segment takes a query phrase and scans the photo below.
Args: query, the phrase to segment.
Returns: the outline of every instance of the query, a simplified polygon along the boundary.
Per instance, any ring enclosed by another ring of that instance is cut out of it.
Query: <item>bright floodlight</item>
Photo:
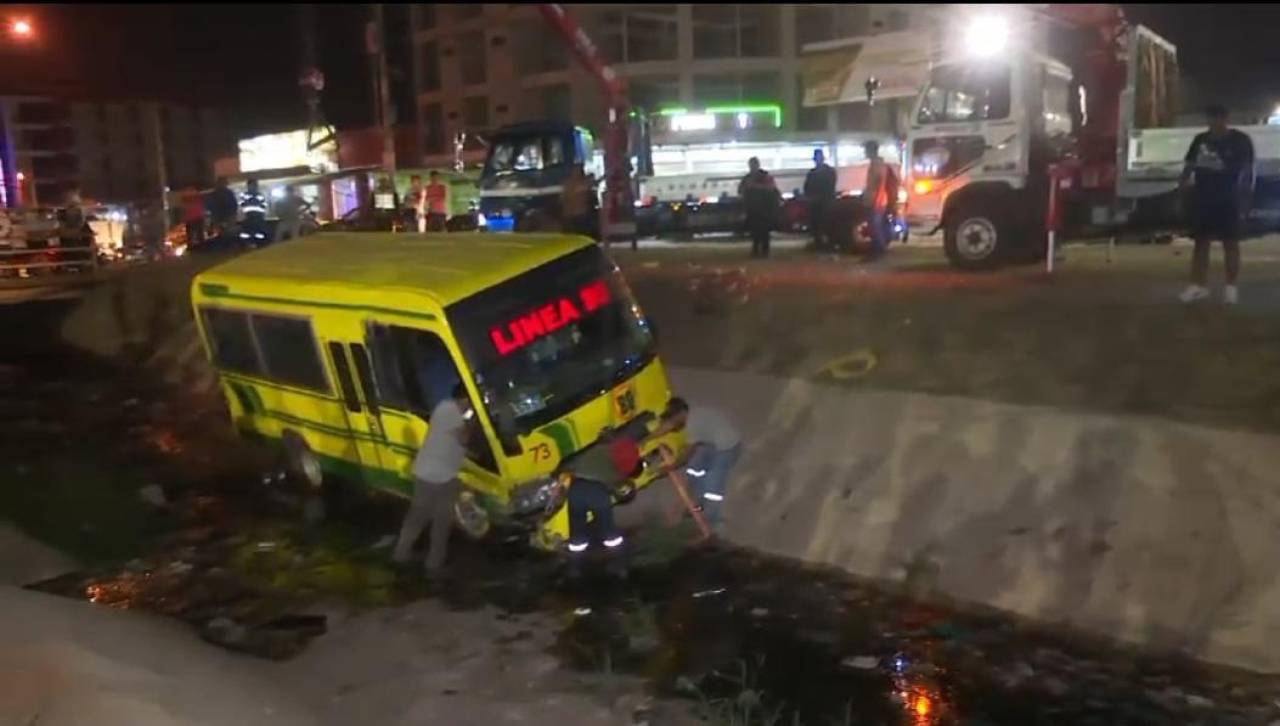
[[[1001,17],[993,15],[985,15],[973,18],[968,27],[966,37],[966,43],[969,52],[974,55],[984,57],[990,57],[1004,50],[1007,45],[1009,37],[1009,29],[1007,21]]]
[[[23,38],[31,37],[34,30],[32,24],[27,19],[16,19],[11,22],[10,29],[13,35]]]

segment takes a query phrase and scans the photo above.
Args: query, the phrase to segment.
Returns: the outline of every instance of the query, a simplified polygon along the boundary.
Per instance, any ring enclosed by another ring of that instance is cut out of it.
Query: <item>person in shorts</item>
[[[1195,247],[1192,258],[1190,283],[1179,296],[1182,302],[1188,303],[1207,298],[1210,294],[1207,283],[1211,243],[1215,240],[1221,241],[1224,252],[1224,302],[1230,306],[1239,302],[1237,283],[1241,264],[1239,245],[1243,218],[1248,210],[1254,179],[1254,148],[1249,135],[1227,126],[1228,112],[1223,106],[1211,106],[1206,112],[1209,129],[1195,136],[1187,152],[1179,189],[1186,192],[1187,212]]]

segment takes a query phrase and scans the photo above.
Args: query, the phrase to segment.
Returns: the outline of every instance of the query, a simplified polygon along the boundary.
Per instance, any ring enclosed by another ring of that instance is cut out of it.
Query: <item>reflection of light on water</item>
[[[90,584],[85,589],[85,596],[90,602],[123,609],[128,609],[138,605],[150,574],[136,575],[126,574],[115,580],[104,581]]]
[[[924,719],[928,717],[932,710],[932,703],[927,694],[917,694],[915,698],[915,702],[912,709],[919,719]]]
[[[181,443],[175,434],[171,430],[152,430],[147,438],[150,444],[158,451],[165,454],[180,454],[183,448]]]
[[[945,710],[942,695],[934,683],[917,675],[910,675],[910,663],[903,654],[897,654],[889,661],[893,672],[892,679],[897,692],[896,696],[907,712],[908,722],[917,726],[932,726],[940,721],[939,711]]]

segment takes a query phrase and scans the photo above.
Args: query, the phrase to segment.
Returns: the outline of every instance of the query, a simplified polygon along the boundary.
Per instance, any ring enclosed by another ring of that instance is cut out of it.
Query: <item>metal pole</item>
[[[386,50],[386,35],[384,17],[384,5],[379,3],[373,5],[375,33],[379,110],[379,115],[383,133],[383,164],[390,176],[394,196],[395,190],[396,158],[393,119],[393,110],[391,102]]]
[[[162,122],[161,117],[161,104],[157,102],[152,102],[152,123],[154,131],[154,139],[157,162],[157,173],[161,204],[161,218],[160,243],[162,247],[166,241],[169,227],[169,212],[168,185]]]

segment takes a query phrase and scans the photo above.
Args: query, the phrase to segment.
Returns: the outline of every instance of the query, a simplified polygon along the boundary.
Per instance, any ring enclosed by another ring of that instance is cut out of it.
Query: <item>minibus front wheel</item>
[[[459,528],[469,537],[476,540],[480,540],[486,537],[492,529],[492,523],[490,514],[478,500],[473,492],[462,491],[455,506],[455,520]]]

